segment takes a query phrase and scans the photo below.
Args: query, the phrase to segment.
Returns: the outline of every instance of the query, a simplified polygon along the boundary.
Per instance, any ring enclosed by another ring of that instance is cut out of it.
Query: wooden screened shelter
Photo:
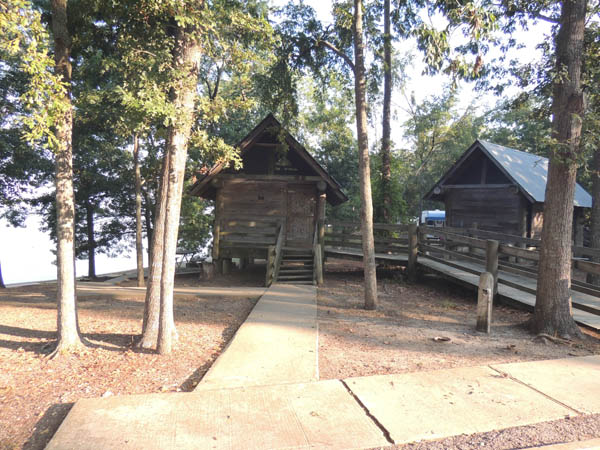
[[[270,114],[237,144],[243,163],[242,169],[237,170],[223,163],[217,164],[194,183],[190,190],[191,194],[215,201],[215,217],[213,229],[213,259],[217,264],[217,270],[227,269],[232,258],[239,258],[243,262],[256,258],[269,260],[272,265],[271,281],[267,275],[267,285],[272,281],[282,281],[277,278],[279,267],[286,251],[290,254],[295,252],[297,259],[313,257],[315,244],[323,244],[325,202],[335,206],[348,200],[341,187],[288,131]],[[297,281],[309,281],[307,276],[303,279],[297,274]]]
[[[423,198],[444,202],[446,214],[446,226],[464,228],[476,226],[482,229],[533,238],[539,238],[541,234],[548,167],[548,159],[544,157],[495,144],[478,139],[471,146],[441,178]],[[591,207],[592,197],[577,183],[574,198],[575,210],[574,214],[576,239],[581,245],[583,228],[581,224],[583,209]]]

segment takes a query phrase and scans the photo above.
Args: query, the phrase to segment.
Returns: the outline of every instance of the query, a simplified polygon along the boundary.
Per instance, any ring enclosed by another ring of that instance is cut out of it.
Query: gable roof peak
[[[493,143],[482,139],[477,139],[426,195],[425,198],[430,198],[433,194],[434,189],[439,185],[444,183],[455,170],[466,161],[471,154],[478,148],[516,185],[517,185],[530,201],[542,203],[545,201],[545,192],[548,174],[548,167],[549,161],[546,157]],[[580,185],[576,184],[574,199],[574,205],[578,207],[591,207],[591,196]]]

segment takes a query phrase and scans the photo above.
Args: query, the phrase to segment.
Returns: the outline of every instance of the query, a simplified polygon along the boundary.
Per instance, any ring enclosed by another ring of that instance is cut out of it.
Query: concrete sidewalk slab
[[[600,413],[600,355],[593,356],[521,363],[502,364],[490,366],[505,374],[582,413]]]
[[[226,348],[197,386],[196,391],[210,389],[306,382],[318,380],[316,287],[312,286],[303,286],[275,284],[265,292]]]
[[[185,394],[159,394],[89,399],[78,401],[46,448],[50,450],[87,449],[101,450],[108,449],[238,449],[334,449],[369,448],[389,445],[382,432],[371,420],[339,381],[331,380],[317,383],[205,391]]]
[[[488,367],[471,367],[395,375],[387,375],[346,379],[346,384],[368,410],[387,430],[396,444],[488,431],[563,418],[575,413],[516,381],[502,375]]]

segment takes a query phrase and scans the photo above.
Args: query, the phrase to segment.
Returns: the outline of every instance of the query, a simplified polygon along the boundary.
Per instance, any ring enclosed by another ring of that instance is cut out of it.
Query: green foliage
[[[334,81],[327,89],[323,89],[307,76],[301,84],[302,101],[311,105],[308,113],[300,115],[301,125],[298,131],[298,137],[306,146],[318,161],[340,184],[348,197],[349,201],[334,208],[327,207],[327,220],[345,220],[356,221],[360,211],[359,177],[357,169],[358,165],[358,149],[355,137],[352,132],[352,125],[354,118],[353,93],[345,84],[343,80],[332,75]]]
[[[547,157],[547,147],[551,132],[551,124],[548,113],[549,105],[547,99],[534,96],[520,95],[516,99],[499,102],[496,108],[488,113],[486,117],[486,132],[481,136],[485,139],[498,144],[541,155]]]
[[[483,125],[483,118],[476,116],[471,107],[462,112],[458,111],[457,104],[458,92],[448,87],[443,95],[430,97],[418,104],[413,101],[411,107],[411,117],[405,125],[405,136],[411,143],[410,147],[401,151],[399,156],[404,163],[401,167],[401,182],[404,187],[403,196],[407,208],[403,212],[403,220],[409,220],[418,216],[421,210],[428,209],[436,205],[422,205],[421,200],[433,185],[452,165],[465,150],[478,138]]]
[[[183,197],[179,230],[178,248],[202,254],[211,236],[210,234],[212,223],[214,219],[213,212],[209,202],[197,197],[187,196]]]
[[[2,61],[13,62],[17,61],[19,70],[27,76],[27,89],[21,93],[20,100],[23,106],[23,112],[13,119],[25,124],[24,134],[30,142],[41,142],[46,144],[51,148],[55,148],[56,142],[53,130],[55,119],[65,112],[67,106],[63,100],[67,89],[62,83],[59,76],[53,72],[54,61],[50,55],[48,34],[42,23],[41,14],[29,0],[1,0],[0,5],[0,56]]]

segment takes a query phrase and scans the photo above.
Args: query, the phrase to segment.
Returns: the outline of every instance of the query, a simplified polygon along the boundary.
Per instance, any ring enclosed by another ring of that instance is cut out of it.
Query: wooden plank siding
[[[285,245],[296,247],[310,247],[312,243],[317,215],[317,205],[318,195],[316,181],[295,181],[287,182],[280,178],[263,180],[257,179],[239,179],[228,177],[218,177],[218,185],[215,208],[214,245],[218,247],[217,252],[213,251],[213,257],[224,258],[251,256],[263,258],[269,245],[275,245],[279,227],[283,225],[286,238]]]
[[[446,219],[447,225],[451,227],[464,228],[470,227],[476,224],[482,229],[518,235],[522,235],[523,218],[526,213],[526,206],[523,205],[521,197],[513,187],[503,187],[495,188],[487,187],[483,189],[454,188],[449,189],[445,197]]]

